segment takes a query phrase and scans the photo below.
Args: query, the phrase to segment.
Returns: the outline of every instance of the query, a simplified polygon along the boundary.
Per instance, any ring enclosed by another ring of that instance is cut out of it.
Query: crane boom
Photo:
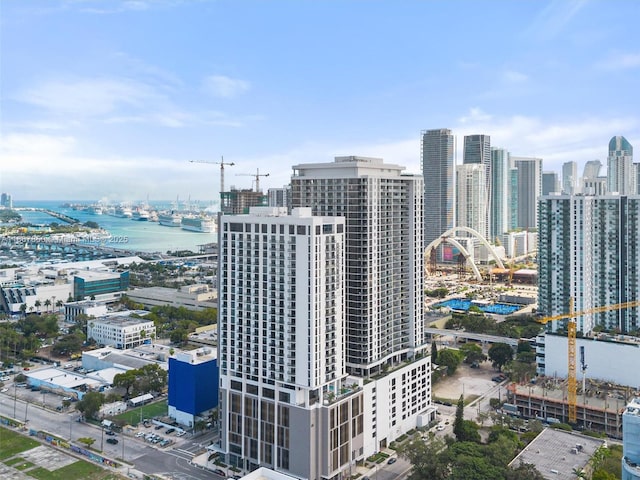
[[[575,318],[589,314],[615,310],[621,310],[640,306],[640,301],[632,301],[592,308],[580,311],[574,311],[573,298],[569,298],[569,312],[552,316],[542,317],[537,319],[538,323],[546,324],[552,321],[568,319],[567,325],[568,339],[568,397],[569,423],[576,423],[577,417],[577,413],[576,409],[577,403],[577,384],[576,361],[576,338],[577,328]]]
[[[200,160],[190,160],[191,163],[219,164],[220,166],[220,196],[224,191],[224,165],[231,166],[236,165],[232,162],[224,162],[223,156],[221,156],[221,162],[216,162]]]
[[[243,173],[237,174],[235,175],[240,176],[250,176],[255,177],[256,191],[257,192],[261,192],[259,184],[261,175],[263,177],[267,177],[271,174],[268,173],[264,174],[260,174],[259,169],[257,169],[256,174]]]

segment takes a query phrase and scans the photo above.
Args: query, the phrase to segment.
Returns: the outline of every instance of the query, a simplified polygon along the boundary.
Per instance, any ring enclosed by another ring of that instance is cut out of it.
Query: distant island
[[[16,223],[22,221],[22,216],[14,210],[8,209],[2,209],[0,212],[0,222],[5,223]]]

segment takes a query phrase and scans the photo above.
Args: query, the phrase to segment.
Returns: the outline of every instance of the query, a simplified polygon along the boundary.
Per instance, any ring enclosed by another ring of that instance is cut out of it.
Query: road
[[[196,451],[200,450],[213,439],[212,433],[208,433],[194,440],[188,436],[173,439],[177,444],[162,449],[151,445],[129,434],[120,433],[113,437],[105,435],[101,428],[95,425],[77,421],[80,415],[76,412],[61,412],[43,408],[42,402],[32,403],[19,398],[13,393],[19,391],[10,385],[7,392],[0,394],[0,414],[23,422],[27,419],[27,426],[32,429],[45,431],[66,440],[70,438],[76,443],[79,437],[95,438],[94,449],[102,451],[108,458],[123,459],[128,463],[132,464],[134,469],[146,473],[161,473],[176,479],[189,480],[217,479],[216,475],[191,465],[190,461]],[[111,445],[105,441],[109,438],[116,438],[119,444]]]

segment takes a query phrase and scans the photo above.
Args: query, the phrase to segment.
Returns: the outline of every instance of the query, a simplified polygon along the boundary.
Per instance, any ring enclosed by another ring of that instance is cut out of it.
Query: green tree
[[[137,378],[136,370],[132,369],[120,374],[115,374],[113,381],[113,387],[120,387],[125,389],[125,396],[128,397],[132,388],[136,382]]]
[[[99,411],[100,407],[104,404],[104,394],[97,392],[87,392],[80,401],[76,402],[76,410],[82,413],[85,418],[94,418]]]
[[[501,371],[502,367],[513,358],[513,351],[510,345],[503,343],[496,343],[491,346],[488,353],[489,359],[491,360],[494,367]]]
[[[457,441],[463,441],[463,437],[464,407],[464,400],[463,395],[460,395],[459,399],[457,403],[455,418],[453,426],[453,432],[456,437]]]
[[[77,441],[84,444],[88,447],[90,447],[95,443],[95,439],[90,437],[80,437],[82,438],[78,438]]]
[[[186,342],[188,338],[188,334],[187,330],[180,328],[173,330],[170,335],[170,341],[175,344],[181,344]]]
[[[412,465],[412,469],[409,478],[411,480],[447,480],[450,471],[448,462],[444,453],[446,445],[443,440],[436,438],[427,443],[421,440],[414,441],[403,444],[398,450],[398,455],[408,460]]]
[[[44,303],[44,306],[47,308],[45,309],[48,313],[49,309],[50,305],[51,307],[51,300],[47,299],[46,299]]]
[[[19,308],[21,313],[22,313],[23,318],[26,317],[27,306],[26,303],[22,303]]]
[[[467,343],[459,347],[459,351],[464,355],[464,362],[470,364],[476,362],[480,363],[486,360],[486,355],[482,352],[482,348],[478,345],[474,343]]]
[[[455,350],[451,349],[444,349],[438,353],[438,365],[442,365],[447,367],[447,375],[453,375],[461,362],[461,356],[459,352]]]
[[[437,362],[437,355],[438,353],[436,341],[434,340],[431,345],[431,360],[432,364],[436,364]]]
[[[38,312],[40,312],[40,308],[42,305],[41,301],[39,299],[34,302],[34,306]]]
[[[535,465],[526,463],[520,462],[517,467],[511,467],[507,469],[505,476],[505,480],[544,480],[545,478],[535,467]]]

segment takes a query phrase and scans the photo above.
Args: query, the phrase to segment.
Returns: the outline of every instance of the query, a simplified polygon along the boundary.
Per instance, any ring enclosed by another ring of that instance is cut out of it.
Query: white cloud
[[[608,58],[597,64],[599,68],[607,70],[614,70],[631,69],[640,67],[640,53],[618,53],[613,54]]]
[[[85,79],[51,80],[23,90],[16,95],[14,99],[48,110],[53,113],[62,115],[97,116],[108,114],[123,106],[143,107],[145,105],[159,100],[159,96],[151,88],[144,84],[129,80],[106,78],[87,78]]]
[[[503,80],[508,83],[522,83],[528,81],[528,76],[520,72],[515,71],[511,70],[508,70],[503,73]]]
[[[228,98],[233,98],[249,90],[251,85],[248,81],[233,78],[221,75],[208,76],[204,81],[204,89],[210,94],[217,97]]]
[[[543,8],[524,32],[525,36],[541,39],[551,39],[563,31],[571,21],[587,4],[589,0],[552,0]]]
[[[491,115],[487,114],[477,107],[472,107],[468,113],[458,119],[461,124],[467,124],[474,123],[476,124],[481,123],[485,123],[491,120]]]

